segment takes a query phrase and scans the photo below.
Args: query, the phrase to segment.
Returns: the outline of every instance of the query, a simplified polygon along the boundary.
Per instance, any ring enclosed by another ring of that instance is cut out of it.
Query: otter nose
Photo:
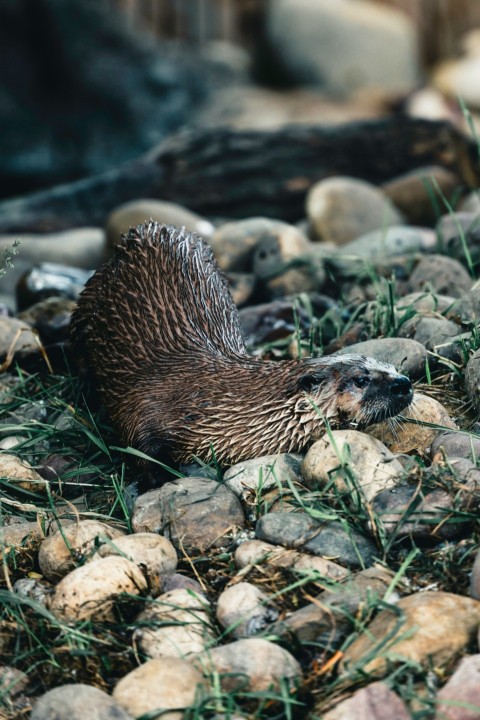
[[[402,396],[406,396],[412,392],[412,384],[410,380],[405,376],[399,376],[393,380],[391,386],[391,390],[392,394]]]

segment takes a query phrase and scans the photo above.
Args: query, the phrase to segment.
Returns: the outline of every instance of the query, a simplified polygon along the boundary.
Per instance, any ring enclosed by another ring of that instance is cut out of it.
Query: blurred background
[[[480,3],[476,0],[93,0],[0,0],[0,198],[8,198],[97,173],[144,153],[184,125],[229,125],[236,128],[270,129],[293,122],[330,123],[380,116],[400,111],[427,118],[446,118],[464,128],[466,122],[455,98],[460,95],[475,116],[480,100]]]

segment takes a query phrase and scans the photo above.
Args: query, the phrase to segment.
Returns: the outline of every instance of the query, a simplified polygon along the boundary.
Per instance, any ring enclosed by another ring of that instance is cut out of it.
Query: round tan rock
[[[178,588],[161,595],[148,605],[137,617],[135,621],[136,629],[133,637],[141,651],[151,658],[166,656],[173,656],[182,658],[192,654],[201,652],[213,641],[214,635],[209,616],[209,603],[205,597],[186,589]]]
[[[427,591],[411,595],[398,601],[396,608],[382,610],[355,641],[345,651],[340,667],[341,673],[354,671],[356,667],[362,668],[362,672],[382,677],[390,666],[405,662],[414,662],[429,668],[442,668],[463,653],[476,636],[480,621],[480,602],[476,600],[451,593]]]
[[[306,209],[308,218],[317,238],[322,241],[331,242],[336,245],[343,245],[368,232],[394,225],[400,224],[403,219],[401,214],[394,206],[384,192],[377,187],[367,182],[349,177],[333,177],[321,181],[312,186],[307,196]]]
[[[32,468],[28,462],[17,457],[17,456],[5,453],[0,455],[0,476],[5,479],[14,487],[20,488],[34,493],[45,492],[48,483]]]
[[[387,196],[404,215],[409,223],[419,225],[433,225],[437,219],[436,208],[432,200],[432,193],[437,194],[439,190],[447,200],[452,201],[455,192],[461,184],[460,178],[441,166],[429,166],[416,169],[390,180],[382,186]]]
[[[379,492],[395,485],[404,474],[403,466],[383,443],[367,434],[352,430],[338,430],[332,432],[330,437],[326,435],[314,443],[307,452],[302,465],[302,475],[307,486],[313,489],[331,487],[333,482],[338,492],[344,495],[350,495],[358,490],[368,502]],[[352,472],[356,481],[352,482]]]
[[[106,557],[112,555],[120,555],[131,560],[140,566],[153,584],[160,574],[174,572],[177,566],[177,553],[171,542],[166,538],[154,533],[139,533],[131,535],[125,535],[117,537],[111,542],[107,542],[98,549],[97,556]]]
[[[247,582],[241,582],[227,588],[219,595],[217,606],[217,620],[223,628],[237,638],[254,635],[262,630],[267,625],[277,619],[279,612],[272,605],[267,595],[254,585]]]
[[[64,577],[58,584],[48,604],[52,613],[61,620],[68,622],[73,622],[94,618],[98,621],[110,621],[114,619],[113,607],[120,601],[122,595],[126,594],[135,596],[147,591],[148,587],[145,577],[136,564],[122,557],[110,556],[77,568]]]
[[[187,231],[197,233],[207,238],[212,235],[214,228],[210,222],[183,206],[170,202],[152,199],[133,200],[120,206],[111,212],[106,221],[106,228],[108,243],[110,250],[119,243],[123,234],[127,233],[130,228],[142,224],[151,219],[163,224],[170,224],[179,227],[185,227]]]
[[[45,538],[40,547],[38,560],[40,568],[44,576],[52,581],[63,577],[80,563],[94,554],[99,543],[120,538],[124,533],[120,530],[95,520],[84,520],[77,523],[64,526]]]
[[[195,702],[205,685],[202,675],[188,662],[175,657],[166,657],[151,659],[123,677],[117,684],[112,695],[115,702],[136,718],[144,714],[162,711],[161,720],[180,720],[185,716],[183,711]]]
[[[387,421],[373,425],[367,428],[367,433],[381,441],[394,453],[407,453],[415,451],[425,456],[429,452],[431,444],[444,428],[455,429],[455,424],[442,404],[433,398],[416,392],[412,405],[400,413],[406,420]],[[427,426],[436,424],[438,428]]]
[[[87,720],[132,720],[131,715],[127,714],[108,694],[95,687],[83,684],[66,684],[49,691],[39,698],[34,705],[30,718],[34,720]]]
[[[195,663],[196,667],[219,673],[221,686],[226,692],[241,688],[245,691],[260,692],[270,689],[278,690],[285,681],[290,687],[294,687],[300,680],[302,675],[300,665],[288,651],[264,639],[249,638],[240,640],[212,649],[198,657]]]
[[[458,298],[472,287],[473,283],[472,279],[461,263],[453,258],[442,255],[431,254],[420,259],[410,277],[408,283],[409,288],[411,292],[418,292],[426,289],[427,291],[432,290],[440,294],[453,296]]]
[[[265,238],[272,237],[280,238],[283,227],[289,229],[293,227],[283,222],[261,217],[255,217],[226,223],[216,229],[209,241],[219,266],[226,271],[249,272],[253,267],[253,251],[257,244]]]

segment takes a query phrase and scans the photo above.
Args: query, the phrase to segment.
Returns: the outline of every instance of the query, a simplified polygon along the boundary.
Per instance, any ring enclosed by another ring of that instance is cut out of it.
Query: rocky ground
[[[28,263],[29,242],[54,243],[55,237],[25,239],[25,249],[4,245],[4,301],[18,309],[0,316],[2,540],[1,699],[4,718],[138,718],[161,708],[164,717],[229,718],[471,718],[480,717],[478,633],[480,628],[478,522],[480,429],[475,420],[480,403],[478,316],[479,204],[476,194],[465,196],[454,174],[431,166],[377,187],[348,177],[334,177],[316,184],[307,195],[305,217],[297,226],[261,217],[214,225],[183,207],[145,199],[114,210],[101,229],[67,230],[60,247],[87,251],[97,264],[125,229],[147,217],[183,225],[206,236],[228,277],[251,352],[274,359],[335,352],[360,352],[393,363],[415,382],[415,402],[400,422],[330,431],[305,454],[262,457],[225,469],[190,465],[162,487],[139,493],[128,461],[134,450],[120,447],[95,397],[76,375],[75,359],[65,343],[72,307],[89,273],[75,268],[39,267],[17,282],[17,261]]]
[[[480,199],[459,177],[450,146],[434,156],[439,161],[377,186],[353,177],[328,177],[309,188],[304,214],[295,225],[262,216],[230,221],[200,216],[184,206],[144,197],[114,208],[98,225],[48,233],[0,236],[0,718],[43,720],[172,719],[473,720],[480,717],[480,553],[478,515],[480,487],[480,339],[477,319],[480,308]],[[173,481],[146,491],[132,461],[139,452],[121,446],[67,341],[70,315],[87,278],[111,253],[121,234],[147,218],[186,227],[207,239],[228,278],[250,352],[272,360],[357,351],[394,364],[415,383],[414,404],[397,420],[366,428],[330,429],[302,455],[257,457],[229,468],[199,465],[177,468]],[[280,0],[270,5],[266,34],[277,58],[293,80],[311,87],[288,92],[238,84],[196,115],[199,128],[269,129],[292,123],[367,119],[387,113],[397,104],[413,116],[447,119],[472,132],[478,122],[478,33],[469,34],[461,57],[437,64],[425,88],[413,23],[389,7],[342,0],[345,12],[335,12],[329,0]],[[287,183],[305,190],[310,180],[297,172]],[[460,94],[466,102],[463,108],[452,100]]]

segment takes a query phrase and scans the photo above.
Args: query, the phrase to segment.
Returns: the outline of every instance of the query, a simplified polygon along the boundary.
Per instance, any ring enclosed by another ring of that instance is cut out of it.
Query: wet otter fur
[[[221,466],[266,454],[301,451],[325,432],[325,418],[334,428],[351,423],[363,426],[391,417],[409,405],[413,396],[411,383],[392,366],[363,356],[350,354],[301,360],[265,361],[247,355],[240,328],[239,316],[228,289],[227,282],[217,265],[210,247],[200,238],[183,230],[150,222],[130,230],[112,259],[94,274],[81,295],[72,319],[71,339],[96,376],[105,406],[124,443],[164,462],[189,462],[194,456],[208,461],[214,455]]]

